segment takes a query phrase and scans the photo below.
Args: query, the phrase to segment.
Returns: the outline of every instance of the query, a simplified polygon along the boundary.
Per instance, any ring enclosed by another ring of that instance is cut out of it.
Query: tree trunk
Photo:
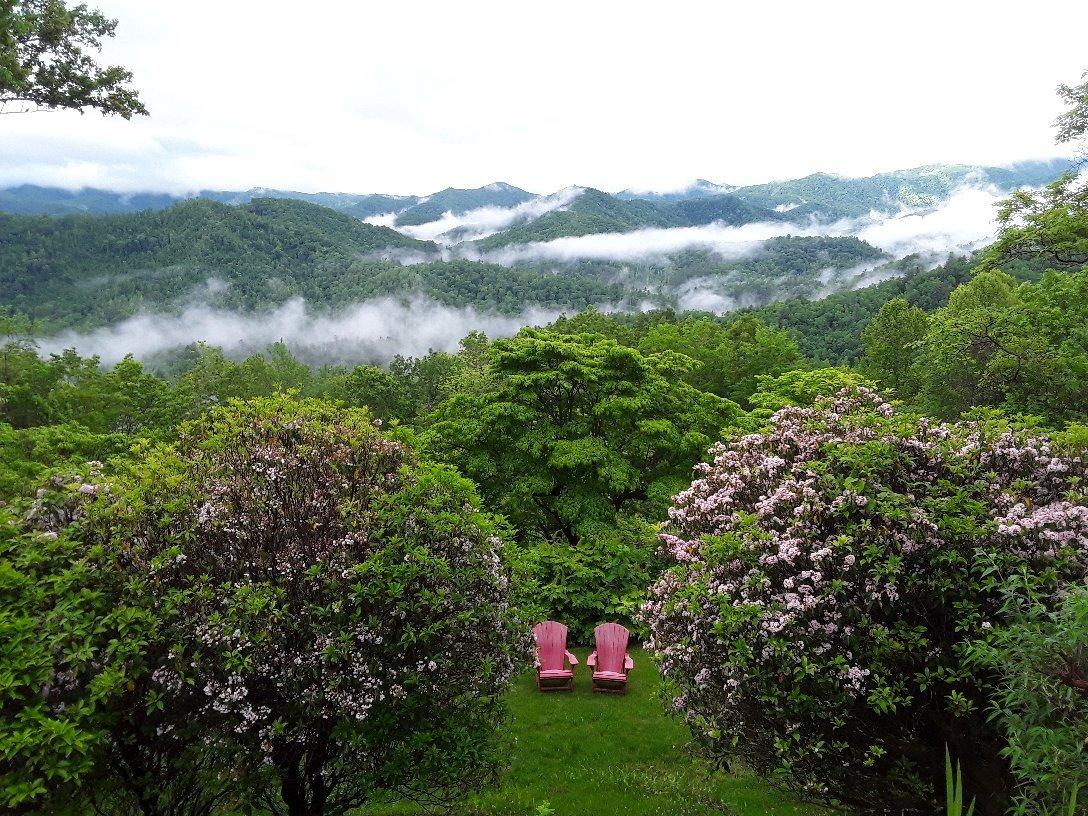
[[[281,777],[280,794],[287,808],[288,816],[312,816],[306,794],[306,786],[300,769],[300,758],[296,756],[284,762],[279,763]]]

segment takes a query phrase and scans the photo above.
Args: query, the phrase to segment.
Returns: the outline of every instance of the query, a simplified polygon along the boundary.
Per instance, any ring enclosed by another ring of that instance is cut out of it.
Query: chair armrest
[[[624,664],[625,670],[630,670],[634,668],[634,662],[630,655],[625,655],[625,660]]]
[[[594,652],[589,655],[586,662],[586,666],[590,668],[595,668],[597,660],[597,654],[595,650]]]
[[[577,666],[579,662],[577,658],[574,654],[569,651],[565,651],[565,655],[567,660],[571,666]]]

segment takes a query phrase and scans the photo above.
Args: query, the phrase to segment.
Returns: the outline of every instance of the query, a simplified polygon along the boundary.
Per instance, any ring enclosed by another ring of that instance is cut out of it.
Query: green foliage
[[[1000,206],[998,217],[1001,229],[997,240],[983,252],[982,261],[984,268],[1000,268],[1010,260],[1040,260],[1055,269],[1077,269],[1088,265],[1088,184],[1071,172],[1037,192],[1030,190],[1017,191]]]
[[[812,370],[792,370],[777,376],[763,375],[757,378],[757,389],[748,401],[754,410],[766,417],[787,406],[812,407],[819,398],[839,393],[842,389],[855,389],[859,387],[870,387],[872,383],[852,370],[844,368],[821,368]]]
[[[519,534],[522,589],[545,616],[559,615],[582,638],[604,618],[629,619],[656,568],[652,536],[642,519],[660,517],[671,494],[683,485],[690,468],[720,430],[742,414],[734,402],[696,390],[679,379],[690,370],[691,360],[669,352],[647,356],[598,335],[564,335],[529,329],[513,339],[492,344],[489,388],[476,392],[459,392],[437,406],[425,445],[440,459],[453,463],[478,484],[487,503],[504,513]]]
[[[1067,110],[1062,113],[1057,120],[1058,134],[1056,140],[1059,144],[1074,144],[1083,143],[1088,135],[1088,70],[1082,74],[1082,83],[1072,86],[1063,84],[1059,86],[1058,91],[1059,98],[1067,105]]]
[[[757,308],[752,311],[769,325],[787,330],[795,336],[803,355],[813,359],[834,364],[858,362],[864,352],[861,337],[862,332],[887,301],[899,296],[928,313],[945,304],[951,292],[958,286],[970,280],[973,265],[967,258],[952,258],[944,264],[930,270],[922,262],[913,263],[909,258],[902,262],[904,276],[851,291],[835,293],[819,300],[790,299]]]
[[[1009,276],[997,271],[983,271],[952,294],[947,305],[933,314],[917,362],[922,386],[919,402],[928,410],[940,416],[953,416],[975,406],[1000,406],[1014,412],[1037,414],[1052,422],[1082,420],[1088,413],[1088,339],[1084,333],[1088,320],[1088,269],[1066,274],[1050,273],[1037,283],[1018,284]]]
[[[89,481],[53,479],[42,489],[36,509],[49,507],[48,515],[32,512],[30,525],[14,517],[8,508],[0,510],[0,809],[15,813],[53,797],[57,804],[66,804],[77,786],[94,771],[115,716],[117,702],[141,660],[141,652],[154,623],[139,604],[121,603],[103,584],[99,571],[86,551],[65,533],[65,526],[82,518],[81,488]],[[93,479],[98,475],[92,468],[86,475]]]
[[[170,426],[180,418],[183,407],[165,381],[144,371],[142,365],[129,357],[110,369],[102,370],[96,358],[82,358],[72,350],[41,360],[33,349],[13,342],[0,347],[0,419],[20,429],[55,423],[78,423],[94,433],[150,434]]]
[[[524,607],[538,611],[537,618],[560,620],[569,627],[571,643],[592,644],[592,628],[604,621],[621,622],[638,635],[645,633],[637,617],[638,609],[645,600],[647,588],[665,564],[657,553],[656,527],[640,518],[632,516],[619,516],[613,523],[598,525],[584,534],[579,546],[573,547],[563,540],[530,541],[512,549],[515,566],[513,579],[515,596]]]
[[[113,114],[129,119],[136,114],[146,115],[147,111],[129,84],[132,74],[120,66],[101,67],[92,55],[101,50],[103,39],[114,36],[117,23],[85,5],[69,6],[61,0],[4,0],[0,5],[0,108],[11,103],[19,110],[54,109],[97,110],[104,115]]]
[[[1085,802],[1077,809],[1078,791],[1088,785],[1088,746],[1084,743],[1088,720],[1088,590],[1084,586],[1074,587],[1057,608],[1047,603],[1027,574],[1013,574],[1002,586],[1009,623],[977,646],[974,657],[1001,678],[992,699],[993,715],[1006,734],[1007,745],[1005,753],[1018,782],[1015,812],[1018,816],[1056,816],[1067,809],[1069,816],[1086,813]]]
[[[369,413],[287,395],[228,404],[181,428],[175,443],[145,446],[112,477],[53,482],[55,490],[40,493],[30,517],[37,528],[5,539],[0,627],[8,629],[13,674],[3,688],[2,773],[12,776],[11,796],[34,797],[50,786],[37,781],[80,777],[80,797],[91,797],[110,812],[210,814],[263,803],[289,816],[336,815],[381,799],[445,803],[490,779],[499,761],[495,736],[503,714],[501,691],[524,654],[526,627],[510,608],[501,524],[481,511],[471,484],[447,468],[424,461],[374,428]],[[57,563],[78,568],[77,578],[96,582],[87,590],[62,573],[63,586],[48,594]],[[45,734],[59,714],[73,720],[74,736]],[[41,554],[58,541],[68,547],[52,561]],[[146,625],[143,630],[117,628],[131,618]],[[38,570],[33,579],[22,577],[26,562]],[[71,769],[54,755],[72,753]]]
[[[646,355],[671,351],[694,359],[700,364],[685,375],[684,380],[700,391],[716,394],[744,405],[755,390],[758,376],[775,376],[798,365],[801,356],[796,342],[783,331],[769,328],[756,317],[747,315],[728,326],[705,319],[685,319],[675,323],[661,323],[650,328],[638,343],[638,349]]]
[[[428,251],[433,245],[408,238],[390,229],[367,224],[327,208],[299,201],[256,199],[244,206],[229,206],[205,200],[190,200],[165,210],[110,216],[71,216],[60,218],[0,215],[0,296],[12,309],[58,326],[102,323],[125,317],[150,304],[162,307],[189,295],[213,278],[219,282],[208,289],[208,301],[224,306],[250,309],[280,304],[292,295],[303,295],[328,304],[361,276],[370,277],[382,268],[356,259],[394,248]]]
[[[50,473],[74,470],[88,461],[105,459],[122,453],[128,448],[129,440],[124,434],[116,433],[107,434],[95,433],[77,422],[17,429],[6,423],[0,423],[0,496],[7,497],[25,496]]]
[[[403,265],[384,256],[405,251],[424,259],[435,257],[436,247],[316,204],[282,199],[257,199],[237,207],[194,198],[163,210],[105,216],[74,215],[61,218],[0,215],[0,299],[13,310],[36,319],[39,333],[61,328],[100,326],[150,309],[176,311],[192,305],[195,297],[210,306],[245,311],[276,308],[293,297],[303,297],[312,309],[336,310],[352,303],[381,296],[423,294],[451,306],[473,305],[518,314],[531,304],[583,308],[593,303],[619,300],[626,290],[617,284],[587,274],[546,272],[461,260]]]
[[[539,330],[526,330],[511,340],[499,341],[492,346],[492,389],[482,394],[456,394],[438,406],[426,441],[429,448],[478,483],[485,498],[508,516],[523,537],[540,540],[562,539],[574,547],[597,524],[612,522],[619,513],[645,508],[651,514],[659,512],[677,476],[683,476],[718,432],[741,414],[735,402],[700,392],[675,378],[690,368],[690,360],[671,354],[647,356],[595,335],[562,336]]]
[[[874,379],[876,383],[900,397],[909,397],[917,393],[919,373],[917,367],[918,347],[924,339],[928,326],[928,317],[924,311],[908,303],[904,298],[898,297],[886,302],[862,333],[861,338],[866,353],[859,365],[859,369]]]
[[[968,807],[965,814],[963,807],[963,779],[959,763],[958,761],[954,772],[953,768],[950,753],[946,745],[945,754],[946,807],[946,816],[972,816],[974,811],[974,800]]]
[[[1083,492],[1086,463],[1056,450],[1051,439],[996,417],[948,425],[898,412],[869,391],[859,390],[818,402],[814,408],[786,408],[762,433],[743,435],[711,450],[712,461],[698,467],[691,487],[675,496],[662,539],[675,563],[653,587],[645,608],[653,647],[674,690],[673,701],[702,750],[717,763],[736,762],[818,799],[867,813],[931,813],[939,798],[940,752],[946,742],[963,763],[964,783],[985,816],[1003,816],[1013,789],[1001,751],[1005,736],[985,715],[997,678],[969,658],[975,645],[1007,621],[995,575],[1022,571],[1032,576],[1050,609],[1088,574],[1088,502]]]

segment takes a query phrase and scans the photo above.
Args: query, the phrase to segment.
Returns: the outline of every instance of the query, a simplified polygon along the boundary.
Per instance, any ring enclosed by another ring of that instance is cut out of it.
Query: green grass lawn
[[[579,658],[574,693],[537,693],[532,673],[519,678],[510,694],[511,721],[508,726],[512,752],[509,765],[498,788],[478,795],[452,812],[461,816],[534,816],[543,805],[539,812],[565,816],[609,816],[613,814],[689,816],[732,814],[739,816],[783,816],[814,812],[811,805],[793,803],[754,776],[738,776],[713,772],[687,751],[688,732],[682,722],[667,715],[659,693],[660,677],[646,653],[631,652],[636,662],[627,696],[592,693],[585,664],[587,650],[575,650]]]

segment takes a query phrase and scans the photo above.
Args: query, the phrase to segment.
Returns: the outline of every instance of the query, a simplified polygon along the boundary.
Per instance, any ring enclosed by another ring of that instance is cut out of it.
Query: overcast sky
[[[135,122],[57,112],[0,116],[0,186],[26,182],[132,190],[241,189],[260,186],[316,191],[427,193],[447,186],[474,187],[500,179],[540,193],[575,184],[611,189],[673,189],[697,177],[732,183],[748,183],[824,170],[853,176],[935,162],[996,163],[1054,155],[1052,121],[1060,110],[1053,87],[1078,79],[1088,60],[1079,40],[1088,27],[1088,2],[763,2],[509,2],[420,2],[174,0],[90,0],[121,23],[105,57],[129,67],[152,116]]]

